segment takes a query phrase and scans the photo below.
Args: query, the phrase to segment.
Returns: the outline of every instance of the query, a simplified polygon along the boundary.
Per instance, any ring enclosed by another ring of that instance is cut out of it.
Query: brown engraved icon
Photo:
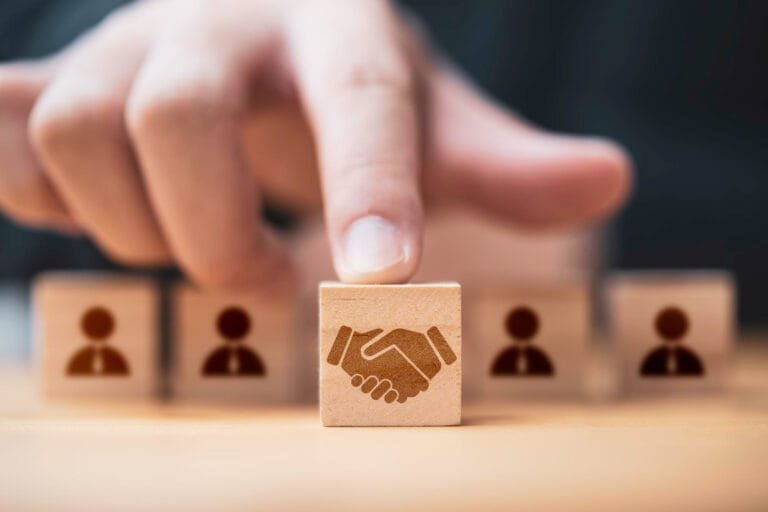
[[[530,308],[523,306],[514,309],[507,315],[505,323],[506,332],[513,338],[513,345],[507,348],[497,356],[490,371],[493,376],[514,377],[546,377],[554,375],[554,367],[548,355],[542,350],[529,343],[539,331],[539,319],[537,314]]]
[[[380,336],[384,332],[381,328],[365,332],[354,332],[349,326],[341,326],[327,358],[327,362],[333,365],[339,365],[351,378],[351,384],[370,396],[374,401],[383,398],[386,403],[398,402],[402,403],[428,389],[430,381],[439,373],[443,362],[448,365],[456,361],[457,357],[440,332],[437,327],[431,327],[426,334],[399,328]]]
[[[225,377],[262,376],[266,373],[265,368],[260,358],[253,350],[242,343],[242,339],[250,332],[251,323],[248,314],[239,307],[232,306],[224,309],[219,315],[216,323],[217,331],[226,340],[225,345],[214,350],[206,359],[202,368],[202,375],[209,377]]]
[[[66,374],[70,376],[129,376],[129,367],[125,359],[119,351],[105,344],[107,339],[115,330],[115,320],[110,311],[100,305],[88,309],[81,318],[80,323],[81,330],[89,340],[89,345],[81,349],[72,356],[67,366]]]
[[[657,316],[655,322],[655,330],[664,341],[663,345],[652,350],[644,359],[640,368],[640,375],[650,377],[695,377],[704,375],[704,367],[699,357],[691,350],[680,344],[680,340],[685,336],[689,328],[689,320],[684,311],[676,307],[665,307]]]

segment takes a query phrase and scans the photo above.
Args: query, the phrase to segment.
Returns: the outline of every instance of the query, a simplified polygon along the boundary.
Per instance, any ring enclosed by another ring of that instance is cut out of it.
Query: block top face
[[[461,286],[459,283],[450,281],[429,283],[384,284],[348,284],[335,281],[322,281],[319,286],[321,291],[325,289],[339,289],[348,290],[352,289],[369,290],[377,288],[390,291],[395,290],[442,288],[453,289],[460,290]]]

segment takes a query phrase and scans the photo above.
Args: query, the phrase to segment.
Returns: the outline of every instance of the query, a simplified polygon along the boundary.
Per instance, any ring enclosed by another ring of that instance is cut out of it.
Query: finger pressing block
[[[457,283],[393,285],[349,285],[323,282],[320,286],[320,407],[323,424],[327,426],[414,426],[459,424],[461,419],[461,290]]]

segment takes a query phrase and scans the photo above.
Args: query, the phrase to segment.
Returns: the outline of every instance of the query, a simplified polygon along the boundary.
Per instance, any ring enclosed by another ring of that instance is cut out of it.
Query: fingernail
[[[376,274],[395,266],[407,260],[411,249],[404,242],[402,235],[394,225],[383,217],[371,215],[360,219],[351,224],[345,235],[343,248],[346,270],[350,271],[355,274]]]

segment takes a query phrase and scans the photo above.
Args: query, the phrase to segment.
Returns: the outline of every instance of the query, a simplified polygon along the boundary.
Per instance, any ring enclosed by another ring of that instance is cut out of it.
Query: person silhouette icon
[[[225,345],[214,350],[206,359],[203,365],[202,372],[203,376],[220,377],[261,376],[266,374],[265,368],[259,356],[252,350],[243,344],[242,339],[250,332],[251,323],[248,314],[240,308],[232,306],[224,309],[217,318],[216,326],[219,333],[226,341]]]
[[[663,345],[652,350],[644,359],[640,368],[641,376],[653,377],[702,376],[704,372],[704,367],[699,357],[691,350],[681,345],[680,340],[687,334],[689,327],[688,318],[684,311],[676,307],[666,307],[657,314],[655,322],[655,330],[664,341]]]
[[[492,365],[491,372],[492,376],[523,376],[544,377],[554,375],[554,367],[548,355],[542,350],[533,346],[529,343],[539,331],[539,319],[537,314],[530,308],[523,306],[512,309],[506,317],[505,326],[506,330],[513,340],[513,344],[498,355]]]
[[[102,306],[88,308],[81,318],[80,323],[81,330],[89,340],[89,345],[79,350],[70,358],[65,373],[70,376],[129,376],[129,367],[125,359],[119,351],[106,345],[106,340],[115,330],[115,320],[110,311]]]

